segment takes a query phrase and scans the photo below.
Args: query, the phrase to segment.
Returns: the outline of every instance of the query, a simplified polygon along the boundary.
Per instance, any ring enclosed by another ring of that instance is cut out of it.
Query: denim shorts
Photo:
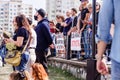
[[[21,61],[19,66],[15,66],[15,70],[19,71],[23,71],[26,70],[27,64],[29,57],[29,53],[30,52],[26,51],[21,55]]]
[[[120,80],[120,63],[116,62],[117,61],[112,60],[111,71],[111,75],[112,79],[110,80]]]

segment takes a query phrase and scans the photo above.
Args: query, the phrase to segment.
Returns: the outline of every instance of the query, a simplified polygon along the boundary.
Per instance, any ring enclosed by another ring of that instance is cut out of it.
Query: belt
[[[30,47],[27,49],[37,49],[34,47]]]

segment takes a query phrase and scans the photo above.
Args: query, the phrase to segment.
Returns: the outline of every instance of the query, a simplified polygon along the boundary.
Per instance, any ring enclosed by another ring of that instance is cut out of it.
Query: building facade
[[[46,9],[48,16],[49,21],[50,20],[54,20],[56,16],[57,15],[61,15],[66,16],[66,11],[67,11],[72,8],[76,8],[78,10],[79,9],[80,1],[78,0],[47,0],[46,3]]]
[[[5,30],[10,31],[12,34],[14,30],[12,22],[14,18],[14,17],[20,14],[24,14],[28,17],[32,18],[33,14],[32,16],[33,12],[33,8],[32,5],[24,4],[23,5],[22,0],[16,0],[4,1],[0,0],[0,28],[4,29]]]

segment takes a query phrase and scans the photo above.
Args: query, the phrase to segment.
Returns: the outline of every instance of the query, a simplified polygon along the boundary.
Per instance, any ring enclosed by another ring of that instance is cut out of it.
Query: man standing
[[[81,34],[81,53],[84,53],[84,51],[86,55],[86,52],[87,48],[85,44],[84,44],[86,40],[85,41],[86,31],[83,25],[85,24],[84,21],[87,13],[89,13],[87,6],[87,5],[89,2],[89,0],[79,0],[81,1],[81,5],[82,7],[79,20],[80,22],[79,26],[81,26],[77,29],[80,30]],[[81,56],[80,60],[82,60],[86,59],[86,56]]]
[[[37,36],[37,44],[35,52],[36,52],[36,61],[37,63],[41,63],[45,69],[47,71],[45,72],[49,72],[47,70],[47,61],[46,56],[48,51],[48,47],[54,48],[52,47],[54,47],[52,38],[50,32],[49,22],[48,21],[45,17],[46,14],[44,10],[43,9],[39,9],[39,11],[38,9],[35,15],[34,14],[34,19],[38,21],[38,23],[35,29]]]
[[[77,27],[76,28],[77,24],[77,20],[78,16],[77,18],[77,12],[76,8],[72,8],[71,10],[72,18],[72,25],[70,29],[67,34],[70,35],[72,31],[73,33],[75,31]]]
[[[68,31],[69,31],[72,26],[72,21],[71,14],[71,10],[68,10],[66,13],[67,18],[65,20],[63,26],[64,26],[63,31],[64,36],[67,36]]]
[[[112,62],[111,67],[111,75],[112,79],[110,80],[120,80],[120,31],[119,33],[120,29],[120,14],[119,16],[120,10],[120,0],[103,0],[103,4],[100,11],[99,15],[98,28],[98,39],[99,37],[98,46],[98,51],[95,57],[96,57],[97,63],[97,68],[98,72],[100,72],[102,74],[107,74],[108,72],[108,70],[105,64],[102,59],[104,53],[108,42],[109,42],[110,29],[112,21],[114,20],[115,22],[115,29],[113,38],[111,50],[110,57]]]

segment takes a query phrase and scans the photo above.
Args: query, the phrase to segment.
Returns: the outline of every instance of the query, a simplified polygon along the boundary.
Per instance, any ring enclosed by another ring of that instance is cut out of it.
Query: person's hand
[[[5,38],[4,41],[5,43],[9,43],[13,41],[12,39]]]
[[[77,30],[78,33],[80,33],[80,30]]]
[[[71,33],[71,31],[68,31],[67,35],[69,36]]]
[[[61,26],[65,26],[65,23],[63,22],[62,21]]]
[[[92,22],[88,21],[88,24],[91,25],[92,25]]]
[[[54,49],[55,47],[53,43],[52,45],[51,43],[50,48]]]
[[[107,65],[106,65],[104,60],[97,60],[97,65],[96,63],[97,67],[97,71],[102,74],[104,75],[108,74],[108,69]]]

